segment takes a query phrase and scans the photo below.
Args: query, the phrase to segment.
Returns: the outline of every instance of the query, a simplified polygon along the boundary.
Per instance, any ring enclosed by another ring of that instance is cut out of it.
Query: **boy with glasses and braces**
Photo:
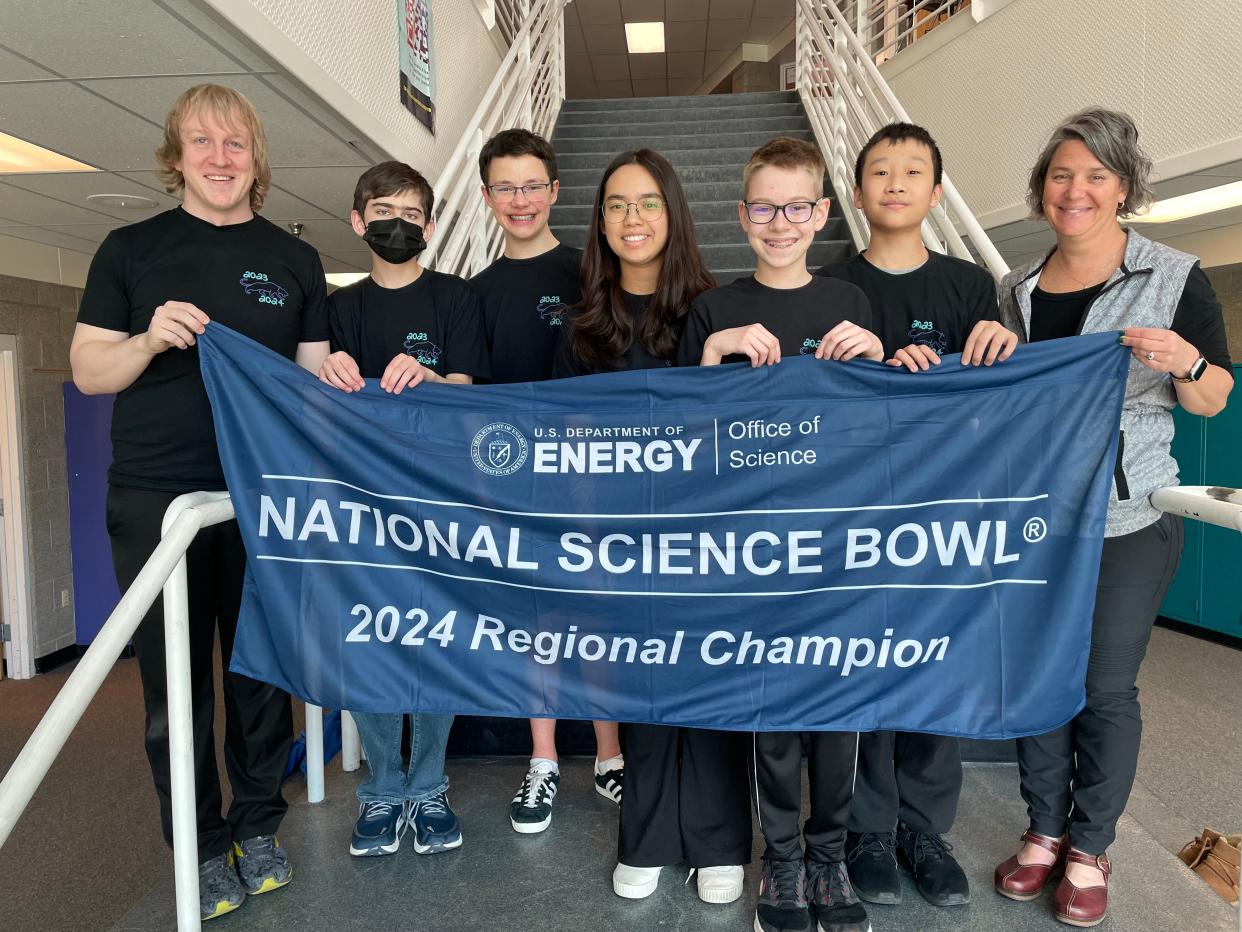
[[[503,130],[486,142],[479,156],[482,195],[504,233],[504,254],[470,281],[483,302],[486,336],[494,384],[552,379],[554,355],[569,308],[580,301],[579,267],[582,251],[560,243],[549,228],[550,211],[559,191],[555,153],[549,142],[526,129]],[[560,777],[556,739],[556,719],[530,719],[533,746],[529,769],[510,805],[511,826],[521,834],[541,833],[548,827]],[[597,752],[594,773],[596,792],[615,803],[621,802],[624,768],[616,722],[594,722]]]
[[[872,315],[866,296],[849,283],[810,274],[805,259],[816,233],[827,221],[830,204],[823,196],[824,160],[812,143],[778,137],[754,152],[743,171],[744,198],[739,204],[739,219],[758,260],[755,274],[700,295],[691,306],[678,358],[681,365],[749,362],[753,366],[778,364],[784,356],[813,354],[817,359],[845,361],[856,357],[883,360],[882,342],[870,330]],[[868,916],[853,888],[844,862],[847,821],[855,773],[857,733],[819,731],[807,733],[811,813],[803,833],[799,830],[803,733],[797,732],[759,732],[754,739],[756,802],[766,845],[754,929],[758,932],[809,932],[813,914],[820,932],[870,932]]]

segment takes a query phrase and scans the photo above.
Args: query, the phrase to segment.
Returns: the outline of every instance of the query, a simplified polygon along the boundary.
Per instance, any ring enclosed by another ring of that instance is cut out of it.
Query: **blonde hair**
[[[249,100],[234,89],[214,84],[199,84],[186,90],[176,99],[165,118],[163,141],[156,151],[156,174],[169,194],[181,194],[184,188],[184,176],[175,166],[182,156],[181,125],[188,117],[196,113],[210,114],[225,126],[240,127],[249,131],[252,139],[252,165],[254,178],[249,195],[250,209],[257,211],[261,209],[271,183],[271,174],[268,159],[266,135],[257,112]]]
[[[805,169],[813,176],[817,198],[823,196],[823,181],[826,168],[826,164],[818,148],[812,143],[788,137],[777,137],[764,144],[751,155],[743,170],[744,197],[748,189],[749,183],[754,174],[762,168],[770,166],[786,169]]]

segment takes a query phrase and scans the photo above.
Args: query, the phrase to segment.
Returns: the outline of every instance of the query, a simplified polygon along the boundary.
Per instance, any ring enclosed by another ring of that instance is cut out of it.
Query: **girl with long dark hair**
[[[588,236],[581,267],[582,299],[562,337],[553,370],[558,377],[673,365],[691,300],[715,285],[695,240],[693,220],[681,182],[666,159],[650,149],[619,154],[604,172],[595,195],[592,233]],[[644,724],[625,724],[622,730],[627,779],[621,802],[617,865],[613,877],[613,890],[623,898],[643,898],[655,891],[662,867],[684,863],[696,871],[699,897],[706,902],[729,903],[742,895],[743,867],[750,860],[751,830],[745,741],[739,733]]]

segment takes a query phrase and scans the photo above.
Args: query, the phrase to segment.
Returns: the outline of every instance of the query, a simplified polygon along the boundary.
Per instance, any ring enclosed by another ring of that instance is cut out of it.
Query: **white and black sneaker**
[[[618,755],[602,762],[596,759],[594,767],[594,779],[596,790],[600,795],[619,805],[622,797],[624,778],[624,760],[622,756]]]
[[[548,761],[541,761],[529,769],[519,789],[512,800],[510,811],[511,824],[515,831],[525,834],[539,833],[545,830],[551,822],[552,803],[556,795],[560,777],[555,765]]]

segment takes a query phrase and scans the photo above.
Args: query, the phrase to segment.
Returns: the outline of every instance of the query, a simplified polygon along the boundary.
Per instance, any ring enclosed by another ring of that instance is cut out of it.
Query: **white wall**
[[[203,0],[363,134],[377,151],[410,163],[433,179],[445,165],[502,60],[474,4],[463,0],[431,0],[436,115],[435,137],[400,102],[396,0]]]
[[[986,228],[1023,217],[1022,194],[1030,167],[1051,130],[1063,117],[1092,104],[1124,110],[1136,118],[1142,143],[1162,177],[1171,177],[1242,158],[1242,70],[1238,66],[1242,37],[1242,17],[1237,0],[1196,0],[1190,3],[1155,0],[1013,0],[988,18],[963,30],[926,57],[898,55],[881,69],[913,119],[928,126],[942,148],[948,172]]]

